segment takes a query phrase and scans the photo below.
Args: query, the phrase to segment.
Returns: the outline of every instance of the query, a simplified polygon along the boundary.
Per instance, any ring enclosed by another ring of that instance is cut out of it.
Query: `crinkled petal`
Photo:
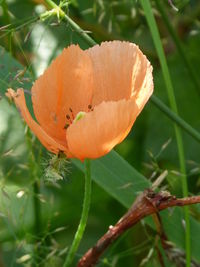
[[[92,62],[89,56],[77,46],[71,44],[71,46],[63,50],[63,52],[58,56],[44,73],[35,83],[32,88],[32,98],[34,113],[38,122],[47,133],[52,137],[65,142],[66,138],[66,132],[65,127],[70,121],[66,119],[66,115],[69,115],[72,121],[79,111],[88,111],[88,106],[91,102],[93,87]]]
[[[13,89],[8,89],[6,95],[9,99],[13,99],[22,116],[30,128],[34,133],[40,141],[44,147],[45,147],[50,151],[56,154],[62,151],[67,155],[69,154],[66,147],[61,144],[49,136],[42,128],[39,124],[34,121],[29,112],[26,105],[23,89],[18,89],[16,93]]]
[[[146,103],[149,99],[153,92],[153,88],[154,88],[152,71],[153,69],[149,61],[148,60],[144,60],[143,64],[140,65],[140,68],[139,73],[141,73],[135,76],[138,78],[134,79],[133,80],[133,88],[131,97],[135,99],[140,110],[141,112]],[[144,56],[143,54],[143,58],[147,58]],[[135,77],[134,74],[133,77]]]
[[[97,105],[103,101],[117,101],[121,99],[128,99],[139,94],[141,88],[146,84],[148,86],[146,83],[146,79],[147,69],[150,63],[140,50],[137,45],[128,42],[114,41],[111,42],[105,42],[100,45],[101,46],[97,45],[87,50],[87,51],[90,56],[93,63],[95,88],[93,94],[93,105]],[[144,94],[149,94],[149,92],[144,92]],[[147,82],[151,82],[149,79]]]
[[[116,102],[112,101],[107,102],[103,102],[99,105],[95,107],[93,111],[86,114],[83,118],[76,122],[71,125],[67,130],[67,137],[68,147],[71,154],[76,158],[83,160],[86,158],[97,158],[102,156],[109,152],[114,146],[122,141],[126,137],[130,130],[136,118],[139,111],[135,101],[133,99],[129,100],[124,99]]]

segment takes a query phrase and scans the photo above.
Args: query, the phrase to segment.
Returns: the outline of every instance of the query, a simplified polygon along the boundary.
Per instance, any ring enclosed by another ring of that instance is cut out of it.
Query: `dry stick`
[[[95,246],[88,250],[84,256],[80,260],[77,267],[90,267],[95,266],[100,257],[109,246],[120,236],[128,229],[130,228],[142,219],[147,216],[153,214],[170,207],[179,206],[192,205],[190,204],[200,203],[200,196],[195,196],[179,199],[165,191],[162,191],[158,193],[154,193],[153,189],[148,189],[138,196],[132,206],[126,214],[117,222],[115,226],[110,226],[108,230],[98,241]]]

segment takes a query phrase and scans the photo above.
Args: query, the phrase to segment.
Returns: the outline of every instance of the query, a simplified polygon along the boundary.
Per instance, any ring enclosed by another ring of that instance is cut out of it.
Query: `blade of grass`
[[[3,21],[5,24],[6,26],[6,24],[9,25],[11,21],[10,22],[10,17],[7,4],[5,0],[2,0],[1,7],[2,5],[3,15]],[[14,50],[15,46],[14,48],[13,36],[12,31],[11,31],[8,36],[9,51],[11,55],[14,55]]]
[[[155,46],[157,51],[160,62],[167,91],[170,105],[173,111],[178,115],[178,111],[175,98],[174,91],[169,72],[166,59],[161,41],[159,33],[149,0],[141,0],[141,4],[143,8],[146,19],[151,32],[154,43]],[[188,194],[188,190],[186,174],[185,161],[183,142],[181,132],[179,128],[178,128],[176,124],[174,124],[177,143],[179,159],[180,164],[180,168],[182,175],[182,187],[183,195],[185,198]],[[183,208],[185,212],[186,232],[185,242],[186,250],[186,267],[190,267],[191,256],[190,233],[190,228],[189,211],[188,207]]]
[[[20,19],[16,21],[18,22],[14,22],[7,27],[4,34],[2,33],[1,32],[0,39],[1,39],[5,37],[5,36],[10,34],[10,33],[14,31],[14,32],[18,31],[27,26],[29,26],[34,23],[38,21],[40,19],[39,16],[34,16],[24,19]]]
[[[34,233],[35,237],[34,242],[35,242],[34,255],[32,265],[37,267],[40,263],[40,258],[42,251],[40,246],[39,243],[41,239],[41,204],[39,199],[40,189],[40,184],[37,173],[37,166],[35,158],[33,151],[33,147],[30,130],[28,129],[26,133],[26,140],[27,146],[29,149],[29,156],[28,154],[29,159],[30,177],[30,178],[33,182],[33,197],[34,217],[35,220],[34,225]]]
[[[159,98],[154,95],[152,95],[150,101],[165,114],[168,118],[172,120],[180,127],[191,136],[199,142],[200,142],[200,133],[196,130],[189,124],[184,121],[181,117],[176,115],[176,113],[175,113],[164,104]]]
[[[163,5],[163,2],[159,0],[155,0],[156,5],[159,11],[166,26],[176,46],[176,47],[181,59],[185,65],[186,69],[187,67],[188,72],[191,77],[191,81],[194,83],[196,91],[200,96],[200,84],[198,79],[190,62],[188,59],[181,43],[178,36],[177,35],[166,13],[165,9]]]

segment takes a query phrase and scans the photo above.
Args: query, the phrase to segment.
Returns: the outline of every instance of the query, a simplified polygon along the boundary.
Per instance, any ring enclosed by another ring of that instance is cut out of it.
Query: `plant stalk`
[[[91,196],[91,164],[89,159],[86,159],[85,162],[85,189],[83,205],[82,213],[79,225],[77,230],[73,241],[69,251],[66,258],[65,262],[63,266],[65,267],[69,267],[71,266],[80,243],[84,233],[88,217],[89,210],[90,206]]]
[[[159,0],[155,0],[156,4],[157,7],[167,28],[173,40],[181,59],[183,62],[188,71],[188,72],[192,79],[191,80],[194,84],[196,90],[199,95],[200,95],[200,84],[195,72],[190,62],[187,57],[179,38],[176,33],[165,11],[162,1]]]
[[[41,257],[42,252],[39,246],[39,243],[41,239],[41,204],[39,199],[40,189],[40,183],[37,177],[37,166],[35,162],[35,157],[33,151],[32,141],[31,139],[32,137],[29,129],[27,129],[26,136],[26,140],[29,151],[29,159],[30,177],[33,182],[33,202],[34,222],[34,226],[33,230],[34,234],[34,252],[33,260],[32,264],[34,267],[39,266],[41,267],[43,265],[40,265]]]
[[[149,26],[151,32],[155,47],[157,51],[160,62],[167,91],[170,105],[172,110],[178,115],[178,111],[172,83],[166,59],[161,41],[157,25],[153,14],[151,5],[149,0],[141,0],[141,4],[143,8],[147,22]],[[183,143],[181,132],[175,123],[174,125],[177,144],[178,152],[181,174],[182,172],[182,180],[181,178],[183,195],[185,197],[189,196],[188,195],[188,190],[186,173],[184,152]],[[185,240],[186,254],[186,267],[191,267],[191,255],[190,232],[190,226],[189,211],[188,207],[184,207],[185,214],[186,230]]]

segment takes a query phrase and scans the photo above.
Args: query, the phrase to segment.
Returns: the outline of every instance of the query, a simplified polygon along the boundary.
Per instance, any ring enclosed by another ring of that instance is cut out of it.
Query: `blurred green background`
[[[72,43],[78,44],[85,50],[88,46],[69,24],[52,17],[43,22],[37,17],[49,7],[43,0],[0,0],[0,178],[0,266],[61,266],[65,257],[80,219],[84,189],[84,177],[79,163],[63,160],[59,162],[43,148],[23,123],[17,110],[3,95],[9,86],[15,89],[19,87],[30,90],[32,82],[38,77],[62,49]],[[114,152],[102,159],[95,161],[92,169],[94,177],[91,208],[87,228],[76,257],[75,262],[105,233],[109,225],[114,224],[125,212],[139,192],[164,171],[168,169],[168,174],[163,185],[165,189],[178,196],[182,196],[181,177],[173,122],[154,105],[150,101],[137,120],[131,132],[124,142],[116,147]],[[167,28],[156,2],[151,1],[152,6],[161,37],[168,63],[180,116],[196,129],[200,131],[200,0],[177,0],[172,2],[178,11],[168,1],[160,0],[161,5],[182,46],[185,55],[192,66],[194,78],[188,71]],[[127,40],[138,44],[151,62],[154,68],[154,94],[168,105],[168,99],[158,58],[140,1],[123,0],[119,1],[110,0],[71,0],[63,10],[99,43],[106,40]],[[148,267],[159,266],[184,266],[184,243],[185,233],[183,211],[179,208],[162,213],[162,220],[167,237],[173,248],[164,250],[151,219],[145,220],[121,237],[103,256],[98,266],[144,266]],[[188,185],[190,194],[199,194],[200,186],[200,154],[199,143],[183,131],[183,135]],[[190,207],[191,222],[192,266],[200,266],[200,204]],[[31,110],[31,98],[27,93],[27,101]],[[36,259],[35,254],[39,243],[39,251]],[[39,180],[35,189],[36,176]],[[39,204],[40,209],[35,210]],[[38,223],[34,218],[39,218]]]

